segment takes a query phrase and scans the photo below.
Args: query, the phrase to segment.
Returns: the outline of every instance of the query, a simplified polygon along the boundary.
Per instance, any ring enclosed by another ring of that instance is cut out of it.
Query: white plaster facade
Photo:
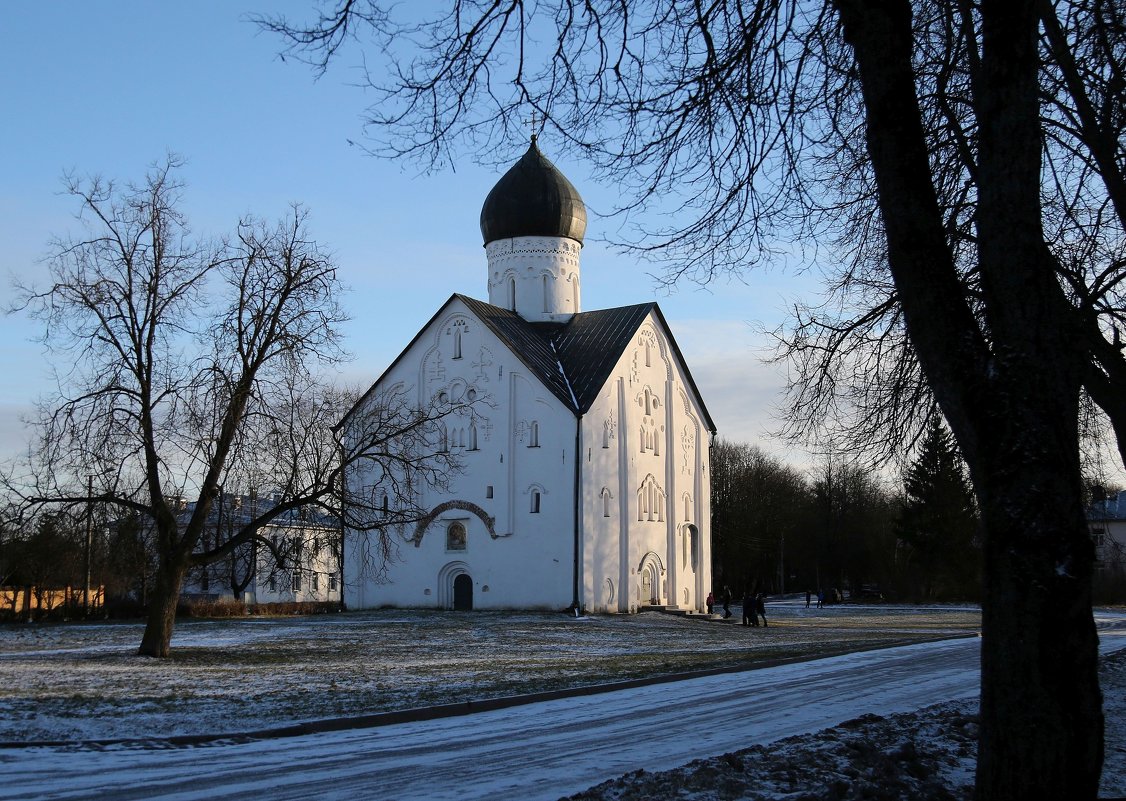
[[[1087,510],[1088,523],[1096,553],[1096,572],[1103,573],[1126,574],[1126,491],[1114,494],[1110,497],[1093,502]]]
[[[263,526],[259,534],[291,557],[284,568],[279,568],[269,548],[254,542],[238,547],[233,557],[192,569],[185,578],[182,593],[186,599],[232,598],[231,573],[245,586],[239,599],[248,604],[277,603],[340,603],[342,594],[340,588],[339,527],[337,521],[324,518],[307,519],[296,511]],[[258,514],[254,498],[237,498],[225,500],[221,517],[213,508],[209,528],[204,533],[201,550],[226,540],[232,530],[246,523]],[[192,505],[188,503],[182,512],[186,515],[190,513]]]
[[[424,490],[420,503],[431,514],[418,525],[399,526],[392,532],[396,553],[378,578],[365,569],[364,533],[345,530],[344,602],[349,609],[387,606],[492,609],[579,609],[589,612],[632,612],[651,604],[702,612],[711,581],[708,455],[714,427],[658,306],[652,303],[588,313],[580,312],[579,261],[585,212],[577,224],[568,218],[552,236],[537,232],[489,241],[485,223],[489,303],[454,294],[367,393],[368,400],[393,387],[410,395],[422,409],[434,398],[474,401],[471,410],[446,421],[434,447],[451,449],[464,467],[445,491]],[[347,493],[370,497],[372,489],[359,474]],[[363,415],[352,412],[341,423],[343,437]]]

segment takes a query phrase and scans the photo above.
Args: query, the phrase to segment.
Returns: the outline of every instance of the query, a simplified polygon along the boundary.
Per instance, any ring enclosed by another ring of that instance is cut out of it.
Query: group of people
[[[824,591],[819,589],[816,595],[816,608],[820,609],[824,607],[825,595]],[[810,607],[811,603],[812,592],[808,589],[806,593],[805,605],[806,609]]]
[[[768,625],[765,610],[765,595],[761,592],[756,594],[747,589],[744,593],[742,599],[742,626],[759,626],[759,617],[764,628]],[[725,586],[722,596],[723,619],[731,618],[732,614],[731,610],[732,594],[729,588]],[[716,602],[714,593],[709,592],[706,601],[707,614],[713,614]]]

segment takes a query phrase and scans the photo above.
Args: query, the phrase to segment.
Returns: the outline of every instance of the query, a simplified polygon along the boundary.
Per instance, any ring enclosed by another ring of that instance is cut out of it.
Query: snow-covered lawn
[[[561,614],[471,613],[390,610],[329,616],[178,622],[173,641],[173,658],[161,661],[135,656],[142,626],[129,623],[9,626],[0,629],[0,741],[107,739],[254,731],[298,721],[360,715],[475,699],[494,698],[665,674],[712,669],[743,669],[771,659],[817,655],[973,632],[981,625],[978,611],[964,608],[847,606],[805,610],[803,603],[781,603],[768,606],[769,628],[742,628],[737,615],[724,622],[656,614],[571,618]]]

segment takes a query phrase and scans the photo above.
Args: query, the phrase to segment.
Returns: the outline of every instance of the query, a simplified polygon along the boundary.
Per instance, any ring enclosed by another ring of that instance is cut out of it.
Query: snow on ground
[[[976,631],[981,623],[977,610],[956,608],[838,607],[806,610],[802,604],[778,604],[767,611],[774,624],[765,629],[741,628],[738,613],[726,623],[651,613],[573,619],[562,614],[456,613],[390,610],[327,616],[180,621],[173,635],[171,660],[153,660],[134,655],[143,629],[135,623],[0,626],[0,741],[109,739],[254,731],[299,721],[362,715],[474,699],[500,697],[704,669],[738,669],[777,657],[820,654]]]
[[[160,748],[160,743],[102,748],[0,748],[0,774],[16,798],[211,798],[236,792],[283,798],[551,799],[611,780],[575,797],[585,799],[847,799],[946,799],[967,797],[974,759],[977,640],[930,643],[541,703],[447,719],[270,740],[215,742],[200,748]],[[823,623],[840,634],[863,629],[863,618],[882,630],[961,630],[962,623],[942,622],[944,616],[973,614],[962,610],[834,610],[808,615],[803,608],[769,610],[777,631],[671,619],[654,616],[576,621],[565,628],[549,616],[507,616],[514,628],[524,628],[518,655],[492,621],[447,623],[438,615],[425,626],[476,642],[484,658],[470,659],[471,648],[452,647],[459,671],[471,671],[481,680],[520,665],[579,661],[536,676],[577,673],[588,682],[597,677],[578,645],[591,648],[595,660],[622,657],[614,665],[656,661],[692,645],[693,632],[709,639],[723,656],[769,653],[781,643],[806,642],[823,651],[829,646],[815,635]],[[1103,797],[1126,794],[1126,613],[1098,615],[1103,651],[1103,677],[1108,725]],[[79,645],[57,632],[9,649],[9,632],[0,630],[0,666],[13,660],[24,668],[0,667],[0,689],[12,677],[54,666],[81,670],[84,657],[97,664],[123,646],[104,632]],[[308,636],[301,621],[278,621],[274,636],[259,636],[263,628],[216,625],[213,638],[205,626],[189,631],[183,647],[209,649],[222,638],[228,646],[253,652],[278,639],[293,644]],[[167,664],[173,693],[185,693],[189,679],[212,680],[191,659]],[[353,636],[383,632],[377,624],[399,618],[383,612],[349,630]],[[220,685],[235,669],[211,655]],[[440,657],[407,662],[405,673],[441,662]],[[23,698],[44,686],[23,677]],[[296,672],[282,655],[266,648],[291,676]],[[258,659],[257,668],[269,675],[270,659]],[[337,661],[325,658],[315,669],[324,672]],[[376,659],[372,670],[388,670],[389,662]],[[946,699],[957,699],[922,711],[918,708]],[[417,649],[402,644],[399,659]],[[84,700],[72,709],[98,709]],[[444,648],[440,637],[426,644]],[[688,764],[707,754],[724,754]]]

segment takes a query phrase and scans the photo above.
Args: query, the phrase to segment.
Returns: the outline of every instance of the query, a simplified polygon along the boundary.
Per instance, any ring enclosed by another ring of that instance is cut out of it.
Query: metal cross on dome
[[[531,137],[531,141],[534,145],[538,136],[537,130],[537,110],[533,108],[530,120],[523,120],[523,124],[529,124],[532,130]],[[544,121],[543,119],[538,120],[541,126]]]

